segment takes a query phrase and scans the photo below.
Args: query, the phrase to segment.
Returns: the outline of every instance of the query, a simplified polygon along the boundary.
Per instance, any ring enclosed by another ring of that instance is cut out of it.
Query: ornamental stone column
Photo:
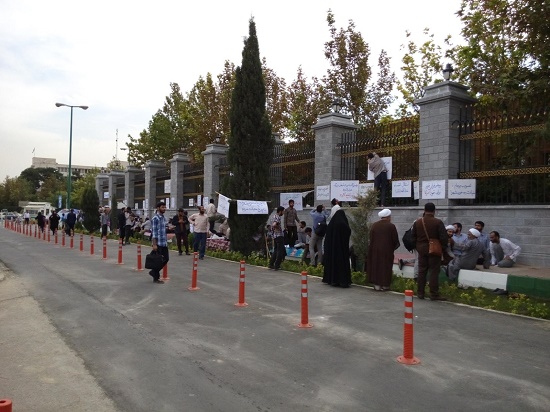
[[[326,206],[330,206],[330,200],[317,200],[317,186],[330,185],[331,181],[336,180],[342,180],[341,171],[341,150],[337,145],[342,142],[342,134],[348,132],[355,131],[358,127],[352,120],[351,116],[333,112],[320,115],[318,121],[312,128],[315,132],[315,176],[314,180],[315,190],[315,204],[323,204]]]
[[[220,176],[219,167],[220,159],[227,156],[228,147],[225,144],[214,143],[206,145],[206,149],[202,153],[204,157],[204,184],[203,195],[207,196],[211,199],[215,199],[216,192],[218,192],[220,188]]]
[[[420,190],[422,190],[422,181],[457,179],[459,171],[459,127],[452,127],[452,123],[460,118],[460,108],[477,101],[467,93],[468,88],[458,83],[450,81],[446,81],[426,87],[424,96],[414,102],[420,107],[419,167]],[[420,206],[432,201],[436,206],[453,206],[457,201],[447,199],[447,192],[444,199],[420,199]],[[448,188],[446,184],[446,192]]]
[[[142,173],[142,169],[139,168],[133,165],[128,165],[125,172],[125,198],[127,202],[128,206],[130,206],[133,210],[135,207],[135,181],[138,174]]]
[[[176,202],[170,207],[177,210],[179,207],[183,207],[183,171],[185,166],[191,162],[191,156],[188,154],[183,152],[173,153],[173,157],[174,158],[170,159],[171,169],[171,173],[170,194],[172,202]]]
[[[157,198],[156,177],[158,172],[162,171],[166,168],[165,164],[161,161],[155,160],[148,160],[145,165],[145,198],[144,203],[145,203],[143,208],[147,216],[152,216],[156,208]]]

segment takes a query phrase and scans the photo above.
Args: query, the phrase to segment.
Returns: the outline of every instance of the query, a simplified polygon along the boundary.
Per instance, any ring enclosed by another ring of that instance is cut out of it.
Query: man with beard
[[[477,261],[480,255],[483,255],[484,262],[488,262],[484,266],[485,270],[489,268],[489,252],[485,249],[485,245],[479,240],[480,232],[476,229],[471,228],[467,234],[468,240],[464,243],[459,244],[454,246],[461,250],[461,255],[454,258],[449,264],[447,268],[447,273],[450,281],[455,281],[458,277],[460,269],[467,269],[471,270],[476,268]]]
[[[375,291],[385,291],[390,289],[391,280],[393,271],[394,251],[399,248],[400,244],[396,227],[391,221],[391,211],[386,208],[378,213],[380,220],[372,225],[369,234],[369,239],[367,259],[367,272],[370,282],[374,284]]]
[[[160,272],[169,260],[169,255],[166,230],[166,220],[164,214],[166,210],[166,204],[163,202],[158,202],[156,206],[156,212],[152,219],[152,247],[153,251],[156,251],[161,254],[164,258],[162,267],[156,270],[151,270],[149,273],[153,278],[154,283],[163,284],[164,280],[160,280]]]
[[[209,221],[208,217],[205,213],[205,209],[203,206],[199,206],[199,213],[192,214],[189,218],[189,222],[194,225],[194,231],[193,229],[194,237],[193,248],[195,252],[199,251],[199,259],[203,260],[205,255],[207,234],[209,226]]]

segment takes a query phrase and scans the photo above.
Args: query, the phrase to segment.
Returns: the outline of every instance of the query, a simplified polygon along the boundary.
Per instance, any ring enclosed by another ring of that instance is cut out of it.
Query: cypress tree
[[[231,174],[222,182],[222,190],[225,195],[233,199],[246,200],[268,200],[270,186],[270,168],[272,161],[274,142],[271,132],[271,126],[266,111],[266,90],[262,73],[262,69],[255,23],[252,18],[249,22],[249,35],[244,42],[241,66],[236,68],[235,76],[236,82],[233,90],[230,117],[231,134],[228,140],[229,147],[227,156]],[[232,202],[230,208],[231,248],[248,256],[255,247],[253,238],[262,228],[266,221],[266,215],[238,215],[236,203]]]
[[[99,211],[99,200],[98,195],[94,187],[86,187],[83,192],[80,200],[81,204],[82,211],[84,214],[84,220],[83,224],[86,229],[89,233],[93,233],[100,228]]]

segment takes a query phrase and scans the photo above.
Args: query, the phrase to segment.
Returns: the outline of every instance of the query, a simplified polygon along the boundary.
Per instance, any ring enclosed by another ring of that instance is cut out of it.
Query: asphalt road
[[[415,356],[421,360],[421,365],[405,366],[395,360],[403,351],[403,296],[359,287],[344,289],[323,285],[317,278],[309,278],[309,320],[313,328],[300,328],[300,275],[266,269],[246,266],[246,307],[237,307],[239,264],[207,257],[199,262],[198,291],[190,291],[192,258],[171,253],[168,283],[156,286],[146,272],[135,271],[136,246],[124,246],[124,265],[116,265],[117,243],[109,241],[108,259],[104,261],[96,238],[96,255],[90,256],[87,236],[83,253],[78,250],[78,240],[73,250],[1,229],[0,234],[0,259],[9,269],[5,280],[0,283],[0,332],[0,397],[14,400],[14,411],[440,411],[550,411],[550,323],[440,302],[414,301]]]

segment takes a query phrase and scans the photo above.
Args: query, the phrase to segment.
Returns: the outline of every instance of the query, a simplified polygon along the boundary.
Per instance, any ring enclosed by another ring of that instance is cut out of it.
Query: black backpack
[[[406,249],[410,252],[412,253],[415,248],[416,248],[416,244],[414,240],[413,241],[412,231],[414,224],[414,222],[409,229],[405,232],[402,238],[403,244]]]

